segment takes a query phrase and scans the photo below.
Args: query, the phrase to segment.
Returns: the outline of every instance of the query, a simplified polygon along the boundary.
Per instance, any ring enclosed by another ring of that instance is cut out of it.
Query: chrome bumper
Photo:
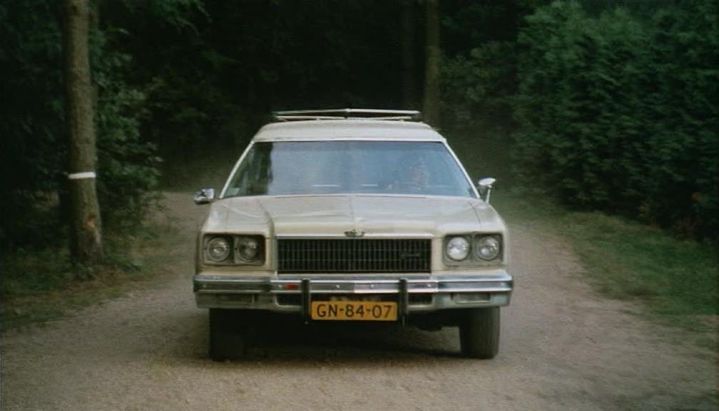
[[[347,295],[365,296],[374,295],[391,295],[399,304],[400,314],[404,315],[414,312],[430,312],[444,309],[504,306],[509,304],[514,280],[506,271],[498,270],[488,274],[445,276],[409,275],[401,277],[326,275],[301,276],[297,275],[283,275],[279,277],[269,277],[237,276],[198,274],[194,276],[193,282],[197,305],[201,308],[222,308],[255,309],[306,314],[311,300],[316,296]]]

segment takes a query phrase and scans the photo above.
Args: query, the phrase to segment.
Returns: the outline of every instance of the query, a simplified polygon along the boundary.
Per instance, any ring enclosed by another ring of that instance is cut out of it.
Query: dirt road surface
[[[191,290],[193,232],[204,208],[193,206],[188,194],[168,194],[169,211],[177,216],[187,237],[186,246],[174,250],[176,260],[170,274],[150,283],[147,288],[79,312],[44,326],[7,332],[2,337],[2,410],[263,410],[370,409],[425,410],[449,409],[586,410],[649,409],[717,410],[717,353],[683,341],[680,329],[659,327],[632,313],[636,307],[596,295],[583,281],[577,261],[560,239],[546,237],[534,227],[510,224],[516,289],[511,306],[503,310],[500,355],[493,360],[482,361],[460,358],[457,329],[429,332],[406,328],[357,329],[353,327],[321,328],[284,324],[281,330],[261,334],[247,361],[216,363],[206,359],[208,312],[196,308]]]

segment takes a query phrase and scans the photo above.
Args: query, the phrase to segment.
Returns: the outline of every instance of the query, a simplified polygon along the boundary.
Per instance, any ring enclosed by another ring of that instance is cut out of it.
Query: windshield
[[[442,142],[353,141],[308,141],[304,142],[258,142],[253,145],[231,178],[224,196],[287,195],[359,193],[384,194],[411,194],[474,197],[474,190],[456,161]]]

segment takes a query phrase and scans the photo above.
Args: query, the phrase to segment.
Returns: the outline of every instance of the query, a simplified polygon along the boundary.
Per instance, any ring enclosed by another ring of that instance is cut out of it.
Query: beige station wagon
[[[509,305],[513,282],[509,272],[508,234],[503,220],[488,201],[494,179],[482,179],[476,188],[443,137],[428,125],[418,121],[418,111],[340,109],[275,112],[276,121],[261,128],[239,159],[217,199],[212,189],[204,189],[194,195],[196,204],[212,203],[198,236],[194,290],[197,306],[209,309],[209,356],[216,361],[243,355],[246,340],[246,322],[266,311],[293,315],[305,322],[343,322],[360,325],[363,321],[413,324],[425,329],[458,326],[462,353],[472,358],[492,358],[498,353],[500,322],[499,307]]]

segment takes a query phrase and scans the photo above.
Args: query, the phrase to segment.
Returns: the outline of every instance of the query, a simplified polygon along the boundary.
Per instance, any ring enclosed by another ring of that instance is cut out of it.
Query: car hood
[[[219,200],[213,203],[203,227],[203,232],[221,232],[254,233],[269,236],[344,236],[350,234],[367,237],[396,236],[439,236],[444,234],[480,231],[504,231],[504,224],[493,208],[480,200],[459,197],[389,196],[355,195],[325,195],[321,196],[282,196],[236,197]]]

